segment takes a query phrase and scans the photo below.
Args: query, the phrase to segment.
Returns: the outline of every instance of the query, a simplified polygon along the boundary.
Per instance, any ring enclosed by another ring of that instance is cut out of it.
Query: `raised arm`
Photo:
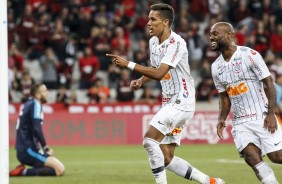
[[[117,55],[109,54],[106,55],[113,58],[113,60],[112,62],[116,65],[123,68],[127,68],[126,67],[139,73],[149,78],[157,80],[161,80],[168,72],[170,70],[171,66],[162,63],[158,68],[154,68],[140,65],[129,61]],[[145,79],[143,80],[147,80],[149,79]]]

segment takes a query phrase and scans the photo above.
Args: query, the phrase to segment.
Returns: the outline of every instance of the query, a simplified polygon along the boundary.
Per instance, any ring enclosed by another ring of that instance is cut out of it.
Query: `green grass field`
[[[153,184],[154,180],[150,170],[146,153],[141,145],[134,146],[85,146],[71,147],[67,146],[53,147],[57,157],[66,165],[66,174],[62,177],[16,177],[10,178],[10,184]],[[183,145],[176,150],[176,155],[187,160],[196,167],[209,175],[223,178],[227,184],[258,184],[259,182],[256,178],[253,172],[238,155],[235,149],[235,145]],[[195,183],[179,177],[168,171],[168,184],[174,184]],[[272,164],[265,158],[266,162],[268,162],[273,169],[279,182],[282,183],[282,165]],[[10,168],[14,168],[18,163],[15,156],[15,152],[12,147],[10,150]]]

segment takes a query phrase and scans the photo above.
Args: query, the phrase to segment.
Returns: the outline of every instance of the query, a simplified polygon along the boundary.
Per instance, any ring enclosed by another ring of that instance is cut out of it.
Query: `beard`
[[[40,101],[43,105],[44,104],[47,103],[47,99],[45,97],[41,96]]]
[[[228,49],[228,45],[226,41],[227,40],[221,39],[219,39],[217,43],[217,45],[214,49],[214,51],[220,51],[221,52]]]

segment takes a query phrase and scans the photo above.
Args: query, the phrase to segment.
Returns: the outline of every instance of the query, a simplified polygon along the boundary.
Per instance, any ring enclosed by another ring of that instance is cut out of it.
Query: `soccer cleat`
[[[210,180],[210,184],[225,184],[225,183],[222,179],[218,178],[212,178],[211,176]]]
[[[21,176],[23,171],[24,171],[25,167],[23,164],[18,165],[15,169],[14,169],[9,172],[9,176]]]

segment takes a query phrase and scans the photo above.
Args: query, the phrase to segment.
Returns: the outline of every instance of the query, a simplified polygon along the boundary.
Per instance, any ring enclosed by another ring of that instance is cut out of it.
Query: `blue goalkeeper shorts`
[[[17,157],[20,163],[31,166],[36,168],[39,167],[43,167],[45,163],[48,156],[47,154],[42,154],[37,151],[32,150],[31,148],[28,148],[22,151],[17,151]]]

